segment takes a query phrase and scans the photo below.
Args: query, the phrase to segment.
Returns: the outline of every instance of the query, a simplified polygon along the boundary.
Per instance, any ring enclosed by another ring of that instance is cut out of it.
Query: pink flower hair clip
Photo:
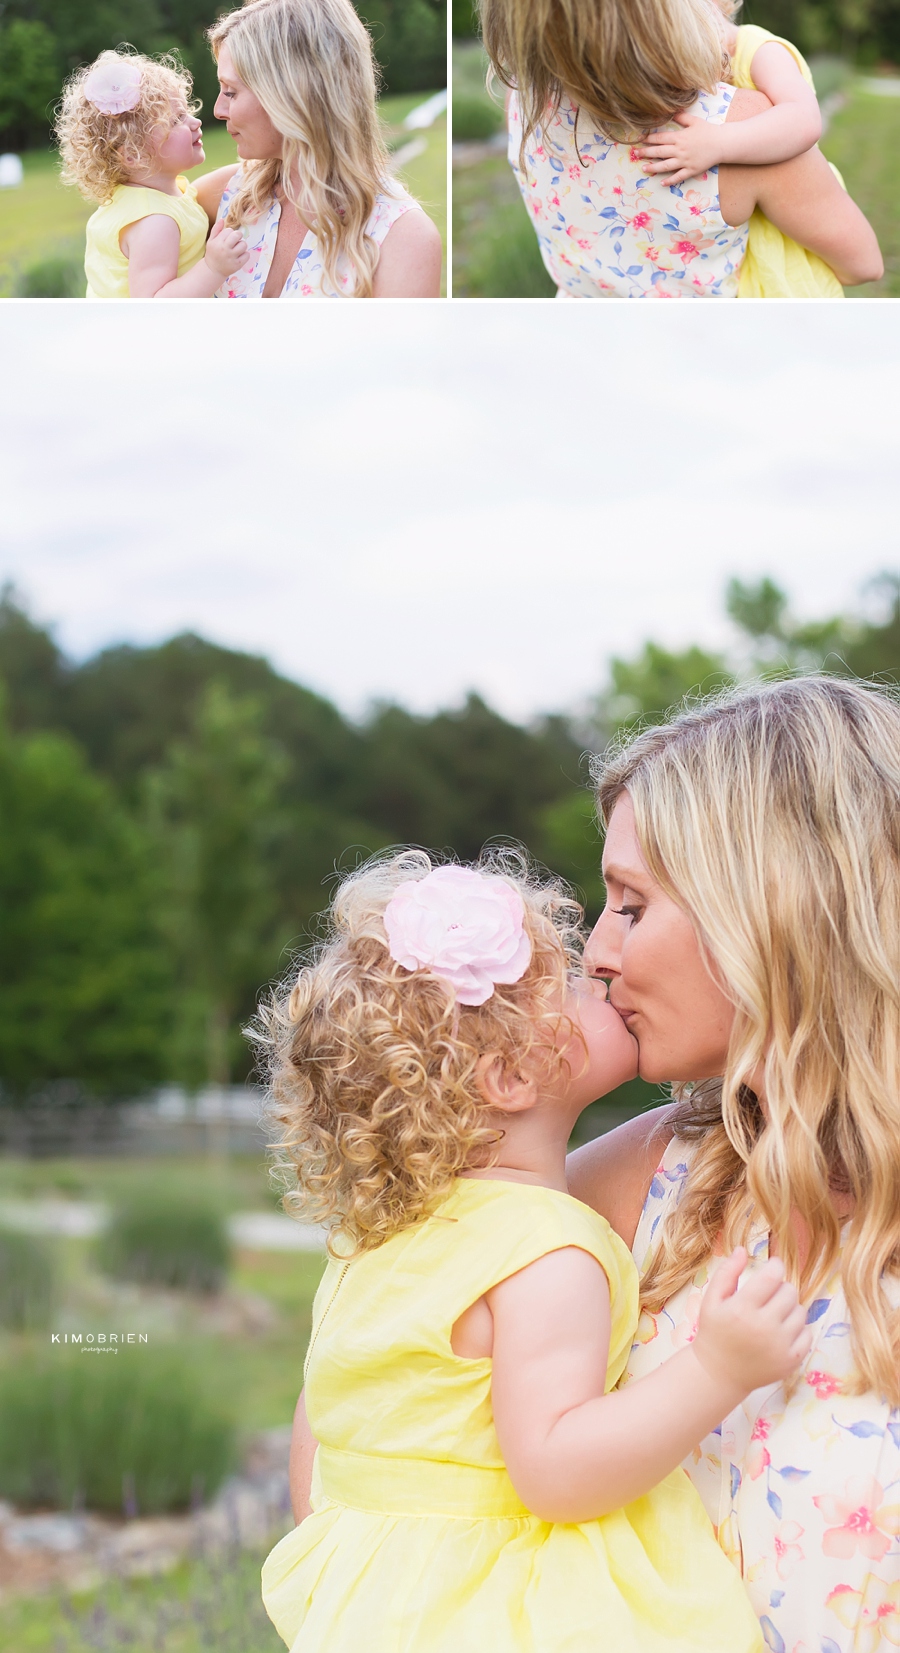
[[[140,101],[141,91],[141,66],[126,58],[113,54],[95,64],[85,80],[82,89],[87,100],[100,112],[110,116],[118,115],[134,109]]]
[[[409,971],[424,969],[450,983],[460,1004],[474,1006],[487,1002],[497,985],[518,982],[524,974],[532,957],[532,943],[524,928],[525,909],[520,894],[502,878],[455,866],[435,868],[422,879],[405,881],[395,892],[383,914],[390,957]]]

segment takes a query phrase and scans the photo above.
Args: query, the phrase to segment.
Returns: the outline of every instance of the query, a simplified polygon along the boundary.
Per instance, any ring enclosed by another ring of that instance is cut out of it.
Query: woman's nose
[[[227,108],[224,94],[220,92],[217,97],[213,110],[214,117],[224,121],[227,117]]]
[[[584,967],[588,976],[607,977],[618,975],[621,971],[621,925],[616,925],[615,916],[604,911],[594,926],[584,950]]]

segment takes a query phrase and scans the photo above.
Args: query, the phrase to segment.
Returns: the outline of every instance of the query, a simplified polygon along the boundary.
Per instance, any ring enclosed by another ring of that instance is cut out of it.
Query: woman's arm
[[[823,125],[814,89],[805,81],[795,60],[778,42],[765,42],[753,56],[753,80],[772,105],[744,121],[715,124],[683,112],[672,117],[682,131],[660,130],[644,141],[638,153],[649,162],[644,169],[648,174],[672,174],[665,180],[674,187],[718,164],[769,164],[785,161],[806,151],[818,142]]]
[[[649,1375],[604,1395],[611,1318],[607,1278],[594,1256],[569,1247],[542,1257],[485,1294],[493,1318],[492,1403],[499,1444],[511,1479],[524,1504],[543,1520],[565,1523],[585,1521],[625,1506],[657,1484],[754,1388],[788,1377],[808,1350],[811,1334],[804,1311],[777,1258],[750,1272],[739,1293],[736,1286],[748,1259],[743,1248],[721,1263],[705,1292],[695,1340]]]
[[[305,1392],[301,1391],[294,1414],[289,1463],[289,1483],[292,1509],[296,1525],[300,1524],[311,1512],[310,1491],[313,1463],[318,1444],[311,1432],[305,1409]]]
[[[601,1214],[630,1248],[653,1175],[672,1135],[671,1120],[675,1105],[668,1103],[638,1116],[612,1131],[597,1138],[570,1154],[567,1161],[567,1177],[569,1193]]]
[[[232,164],[203,175],[194,181],[198,202],[206,212],[211,226],[215,223],[222,196],[226,187],[238,169],[237,164]]]
[[[719,174],[720,209],[727,223],[734,225],[747,221],[757,206],[778,229],[825,260],[844,286],[880,279],[884,266],[874,230],[838,181],[821,152],[816,148],[792,160],[768,167],[723,167]],[[769,105],[760,92],[738,91],[732,100],[728,119],[747,120]]]
[[[439,297],[442,254],[441,238],[437,228],[423,211],[409,209],[392,225],[382,244],[373,282],[373,298],[415,297],[430,298]]]

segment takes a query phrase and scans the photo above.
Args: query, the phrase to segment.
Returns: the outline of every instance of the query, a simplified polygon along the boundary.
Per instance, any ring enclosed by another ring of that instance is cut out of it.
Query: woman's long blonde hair
[[[701,90],[712,91],[728,70],[721,30],[708,0],[481,0],[482,37],[495,75],[505,85],[516,90],[522,121],[522,151],[537,127],[545,130],[565,95],[598,131],[618,141],[637,137],[669,121],[677,111],[691,107]]]
[[[548,1054],[562,1022],[561,1003],[569,971],[580,966],[582,909],[559,880],[534,872],[519,851],[493,851],[481,860],[479,869],[512,885],[521,895],[533,957],[520,981],[498,987],[482,1006],[460,1005],[450,984],[424,969],[411,972],[391,958],[384,923],[385,907],[402,883],[427,876],[434,862],[424,850],[387,852],[364,865],[338,887],[330,912],[327,937],[261,1008],[255,1037],[265,1051],[274,1116],[282,1128],[276,1150],[287,1191],[283,1203],[298,1216],[327,1225],[342,1254],[370,1249],[427,1214],[467,1166],[492,1163],[499,1135],[477,1083],[477,1064],[482,1054],[494,1051],[514,1067],[540,1042]]]
[[[724,1076],[688,1091],[676,1116],[676,1132],[698,1139],[684,1196],[664,1230],[643,1286],[645,1304],[653,1313],[695,1274],[721,1234],[726,1249],[746,1238],[751,1221],[762,1217],[804,1299],[816,1294],[839,1263],[852,1324],[859,1393],[869,1388],[900,1405],[900,1317],[882,1288],[882,1275],[900,1269],[900,705],[892,693],[856,682],[815,676],[737,690],[676,716],[667,726],[647,730],[599,767],[599,803],[605,821],[624,788],[633,802],[638,839],[652,876],[687,912],[736,1009]],[[799,1213],[809,1233],[809,1256],[801,1268],[791,1211]],[[843,1249],[834,1195],[847,1199],[850,1209]],[[765,1116],[750,1085],[761,1063],[764,1070]]]
[[[257,0],[223,17],[208,33],[215,58],[226,39],[238,75],[258,100],[283,139],[282,157],[245,164],[243,184],[230,203],[226,221],[236,227],[260,214],[279,187],[305,223],[314,228],[321,252],[326,284],[332,293],[371,298],[379,247],[364,233],[379,194],[389,183],[389,164],[377,110],[377,71],[370,37],[349,0]],[[352,288],[343,289],[337,264],[344,254],[355,272]]]

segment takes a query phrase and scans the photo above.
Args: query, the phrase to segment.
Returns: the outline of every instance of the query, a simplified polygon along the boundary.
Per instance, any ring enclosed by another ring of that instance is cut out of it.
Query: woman
[[[690,1338],[705,1284],[736,1237],[745,1235],[755,1256],[777,1251],[798,1281],[816,1332],[812,1352],[793,1385],[755,1392],[685,1465],[749,1591],[769,1648],[781,1653],[871,1653],[900,1645],[900,760],[900,705],[885,692],[837,679],[809,678],[741,690],[641,735],[600,770],[600,808],[608,827],[603,859],[609,902],[587,946],[587,968],[610,981],[610,998],[639,1042],[641,1075],[690,1087],[681,1099],[591,1143],[571,1156],[570,1191],[610,1219],[643,1267],[645,1314],[629,1370],[641,1376]]]
[[[845,286],[880,277],[883,267],[875,234],[816,148],[775,166],[721,165],[673,190],[664,175],[649,174],[633,139],[665,125],[680,111],[714,124],[740,122],[771,107],[764,95],[723,83],[722,33],[706,0],[572,0],[564,6],[548,6],[544,0],[482,0],[483,39],[495,73],[508,87],[509,158],[538,237],[542,258],[561,298],[634,297],[737,297],[751,216],[758,207],[777,229],[821,257]]]
[[[223,217],[230,227],[244,227],[253,253],[248,265],[226,280],[216,296],[229,298],[434,297],[439,294],[441,249],[439,232],[410,195],[390,175],[376,104],[376,75],[370,38],[349,0],[258,0],[223,17],[209,32],[221,88],[214,111],[236,141],[240,165],[217,170],[198,181],[198,196],[212,223]]]

